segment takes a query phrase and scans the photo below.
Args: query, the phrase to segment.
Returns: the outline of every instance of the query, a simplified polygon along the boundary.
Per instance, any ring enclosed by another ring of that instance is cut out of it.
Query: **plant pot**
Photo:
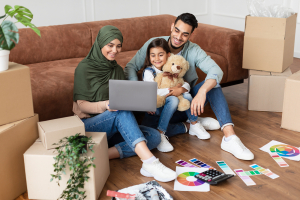
[[[0,72],[3,71],[4,71],[8,69],[9,57],[10,51],[6,50],[0,50]]]

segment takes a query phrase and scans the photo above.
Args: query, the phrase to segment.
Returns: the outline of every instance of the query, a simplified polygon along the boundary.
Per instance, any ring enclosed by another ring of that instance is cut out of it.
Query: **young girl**
[[[162,38],[157,38],[152,41],[147,48],[146,57],[144,65],[143,77],[143,81],[153,82],[155,77],[158,73],[162,73],[162,69],[167,60],[170,55],[170,49],[166,40]],[[159,121],[157,128],[161,135],[161,143],[157,147],[158,150],[162,152],[169,152],[174,149],[167,139],[165,135],[169,122],[171,118],[177,109],[179,101],[176,96],[168,96],[163,107],[157,109],[155,113],[153,112],[148,112],[148,114],[154,114],[160,116]],[[200,139],[209,139],[210,136],[199,122],[197,122],[197,116],[191,115],[191,111],[189,108],[186,112],[190,123],[190,129],[189,134],[195,135]],[[191,102],[193,97],[189,93],[190,85],[186,82],[181,86],[187,90],[187,92],[183,93],[183,97]],[[157,94],[161,96],[165,96],[170,92],[168,87],[163,89],[158,89]]]

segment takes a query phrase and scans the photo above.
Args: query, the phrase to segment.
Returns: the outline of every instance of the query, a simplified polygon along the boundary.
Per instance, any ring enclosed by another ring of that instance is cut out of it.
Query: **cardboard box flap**
[[[300,71],[297,72],[288,77],[287,80],[292,80],[300,82]],[[300,88],[299,89],[300,91]]]
[[[51,132],[59,130],[69,129],[71,127],[77,127],[80,123],[82,126],[83,122],[76,116],[70,116],[72,117],[68,117],[57,119],[41,122],[39,122],[39,126],[46,132]]]
[[[263,38],[268,39],[284,39],[285,37],[285,30],[287,18],[279,18],[259,17],[247,16],[246,18],[245,37]]]
[[[297,22],[297,13],[293,15],[292,15],[288,18],[287,19],[286,24],[286,28],[285,39],[290,38],[292,38],[292,40],[295,36],[296,27],[295,25]]]
[[[18,124],[22,123],[24,121],[28,119],[22,119],[24,120],[20,120],[16,122],[15,122],[0,126],[0,134],[5,131],[17,125]]]
[[[249,70],[249,76],[253,75],[268,76],[283,76],[288,77],[292,75],[292,73],[290,69],[291,68],[287,68],[284,72],[281,73],[277,72],[271,72],[256,70]]]

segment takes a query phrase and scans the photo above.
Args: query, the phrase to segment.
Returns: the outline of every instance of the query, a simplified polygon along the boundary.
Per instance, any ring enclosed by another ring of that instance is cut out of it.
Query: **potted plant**
[[[14,48],[15,46],[19,41],[19,36],[18,29],[15,24],[16,23],[20,23],[24,25],[26,27],[30,27],[35,33],[41,37],[41,35],[39,29],[33,24],[31,22],[33,18],[33,15],[30,10],[22,6],[17,6],[19,5],[14,6],[14,8],[8,5],[4,6],[5,14],[2,16],[0,16],[0,19],[4,19],[0,25],[0,72],[8,69],[9,56],[10,50]],[[6,21],[7,17],[15,18],[17,21],[13,23],[12,21],[7,20]]]
[[[55,174],[51,174],[52,177],[50,181],[53,181],[53,179],[57,179],[58,186],[61,179],[61,175],[66,173],[67,166],[71,173],[69,178],[67,182],[67,186],[62,193],[59,199],[69,200],[73,199],[77,199],[82,200],[86,198],[85,191],[83,190],[85,181],[88,181],[89,177],[88,174],[90,170],[89,169],[91,166],[96,167],[93,163],[95,157],[88,157],[87,153],[90,149],[94,154],[93,147],[92,137],[82,136],[79,133],[74,136],[66,137],[62,139],[57,143],[52,144],[55,145],[60,145],[54,149],[58,154],[55,158],[54,170]]]

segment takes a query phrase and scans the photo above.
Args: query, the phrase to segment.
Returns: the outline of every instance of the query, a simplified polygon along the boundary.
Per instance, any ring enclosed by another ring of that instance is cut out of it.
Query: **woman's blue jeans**
[[[124,158],[136,155],[134,150],[136,145],[140,142],[145,141],[147,145],[150,150],[156,148],[161,141],[161,137],[159,132],[152,128],[144,126],[139,126],[132,112],[128,111],[119,111],[111,112],[107,110],[103,113],[102,113],[90,118],[82,119],[85,126],[85,130],[88,132],[106,132],[109,146],[115,146],[120,154],[120,158]]]
[[[177,110],[179,102],[179,99],[175,96],[169,96],[166,98],[165,105],[161,107],[156,109],[155,115],[160,116],[158,124],[157,129],[161,131],[166,132],[171,118],[172,118],[173,115]],[[193,122],[197,120],[197,116],[191,115],[191,112],[189,108],[187,111],[184,111],[191,122]],[[192,97],[191,94],[187,93],[182,93],[183,97],[191,102],[192,101]]]
[[[227,124],[232,124],[232,121],[230,113],[227,102],[220,86],[212,89],[207,93],[205,105],[210,102],[210,105],[219,122],[221,127],[222,127]],[[188,118],[186,112],[182,112],[176,111],[173,115],[171,119],[169,121],[169,125],[165,134],[169,137],[177,135],[183,133],[185,133],[185,127],[183,123],[181,122],[185,122]],[[143,125],[154,128],[158,127],[159,120],[159,116],[146,113],[146,114],[142,122],[142,126]],[[204,83],[204,81],[202,81],[202,82],[193,87],[192,88],[190,92],[193,98],[194,97],[195,97],[198,92],[200,88]]]

